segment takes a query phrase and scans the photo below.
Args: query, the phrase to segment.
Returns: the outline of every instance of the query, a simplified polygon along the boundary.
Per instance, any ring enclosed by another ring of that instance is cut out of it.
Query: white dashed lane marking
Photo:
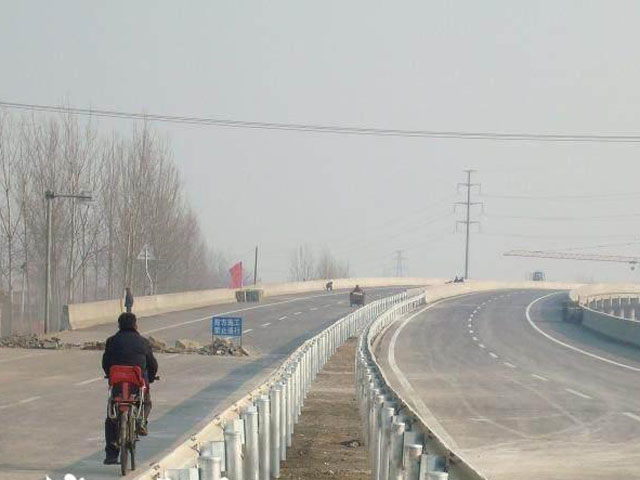
[[[262,326],[262,327],[266,327],[270,325],[271,324],[269,321],[268,323],[264,323]]]
[[[478,337],[475,337],[474,335],[473,339],[474,341],[478,341]]]
[[[314,307],[310,308],[310,311],[314,311],[318,309],[318,307]]]
[[[302,314],[302,312],[294,312],[293,315],[296,316]]]
[[[288,318],[286,315],[281,317],[277,320],[281,321],[286,319],[287,318]]]
[[[90,379],[79,382],[74,384],[76,386],[81,386],[96,382],[97,381],[98,381],[104,378],[102,377],[97,377]]]
[[[583,393],[572,389],[570,388],[565,388],[565,391],[579,397],[586,399],[591,399],[593,398],[588,395]]]
[[[483,349],[486,348],[484,344],[482,342],[481,344],[480,342],[479,347]]]
[[[4,405],[0,406],[0,410],[1,410],[12,407],[22,405],[33,402],[41,398],[41,396],[34,396],[19,401],[14,403]]]
[[[489,352],[489,354],[492,358],[496,359],[499,358],[498,355],[493,352]]]
[[[532,377],[542,381],[548,381],[548,379],[542,376],[535,374],[531,374]]]
[[[627,416],[627,417],[637,421],[640,422],[640,416],[637,415],[630,412],[623,412],[623,415]]]
[[[254,329],[247,329],[242,332],[244,333],[248,333],[252,331]]]
[[[504,365],[510,368],[516,369],[515,368],[517,367],[513,364],[508,362],[504,362]]]

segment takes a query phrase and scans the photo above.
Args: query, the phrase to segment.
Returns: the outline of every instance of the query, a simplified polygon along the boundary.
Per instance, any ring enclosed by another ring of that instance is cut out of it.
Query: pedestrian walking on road
[[[129,287],[125,287],[124,298],[124,306],[127,313],[131,313],[134,302],[134,300],[133,296]]]

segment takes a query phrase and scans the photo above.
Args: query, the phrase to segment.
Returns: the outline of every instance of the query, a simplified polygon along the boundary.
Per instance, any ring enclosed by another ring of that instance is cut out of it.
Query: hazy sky
[[[366,0],[306,2],[302,1],[16,1],[3,0],[0,18],[0,100],[143,112],[266,121],[408,129],[590,134],[640,134],[640,1],[376,1]],[[393,252],[403,249],[410,275],[449,276],[462,272],[464,234],[456,233],[452,203],[464,199],[455,193],[465,167],[477,168],[476,180],[482,183],[484,214],[477,210],[483,233],[472,235],[472,277],[522,279],[527,271],[545,269],[548,279],[633,281],[639,277],[625,265],[507,258],[501,254],[510,248],[571,249],[576,252],[640,254],[640,145],[513,142],[376,137],[156,124],[155,128],[169,137],[189,195],[212,246],[251,264],[250,249],[260,244],[263,281],[285,280],[290,249],[305,242],[318,250],[328,247],[360,276],[394,273]],[[100,128],[132,129],[129,121],[99,121]],[[557,196],[575,197],[538,199],[498,198],[494,195]]]

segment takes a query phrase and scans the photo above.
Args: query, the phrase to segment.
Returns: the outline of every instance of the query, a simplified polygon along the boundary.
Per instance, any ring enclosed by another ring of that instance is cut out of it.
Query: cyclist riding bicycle
[[[123,313],[118,318],[119,332],[107,339],[104,353],[102,359],[102,368],[108,377],[111,366],[115,365],[134,366],[139,366],[143,373],[147,387],[145,391],[143,419],[138,428],[138,434],[142,436],[147,435],[147,422],[152,405],[148,384],[153,382],[157,375],[158,364],[153,354],[152,347],[148,340],[138,333],[136,316],[132,313]],[[119,463],[118,424],[107,416],[105,423],[105,447],[106,457],[103,464],[111,465]]]

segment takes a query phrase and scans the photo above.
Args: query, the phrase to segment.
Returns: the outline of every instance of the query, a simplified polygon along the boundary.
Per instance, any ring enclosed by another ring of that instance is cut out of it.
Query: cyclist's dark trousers
[[[117,444],[118,438],[118,425],[117,420],[112,420],[107,417],[105,420],[105,450],[107,458],[116,458],[119,454],[119,449]],[[152,405],[151,397],[149,388],[147,388],[145,396],[144,409],[144,418],[148,420]]]

